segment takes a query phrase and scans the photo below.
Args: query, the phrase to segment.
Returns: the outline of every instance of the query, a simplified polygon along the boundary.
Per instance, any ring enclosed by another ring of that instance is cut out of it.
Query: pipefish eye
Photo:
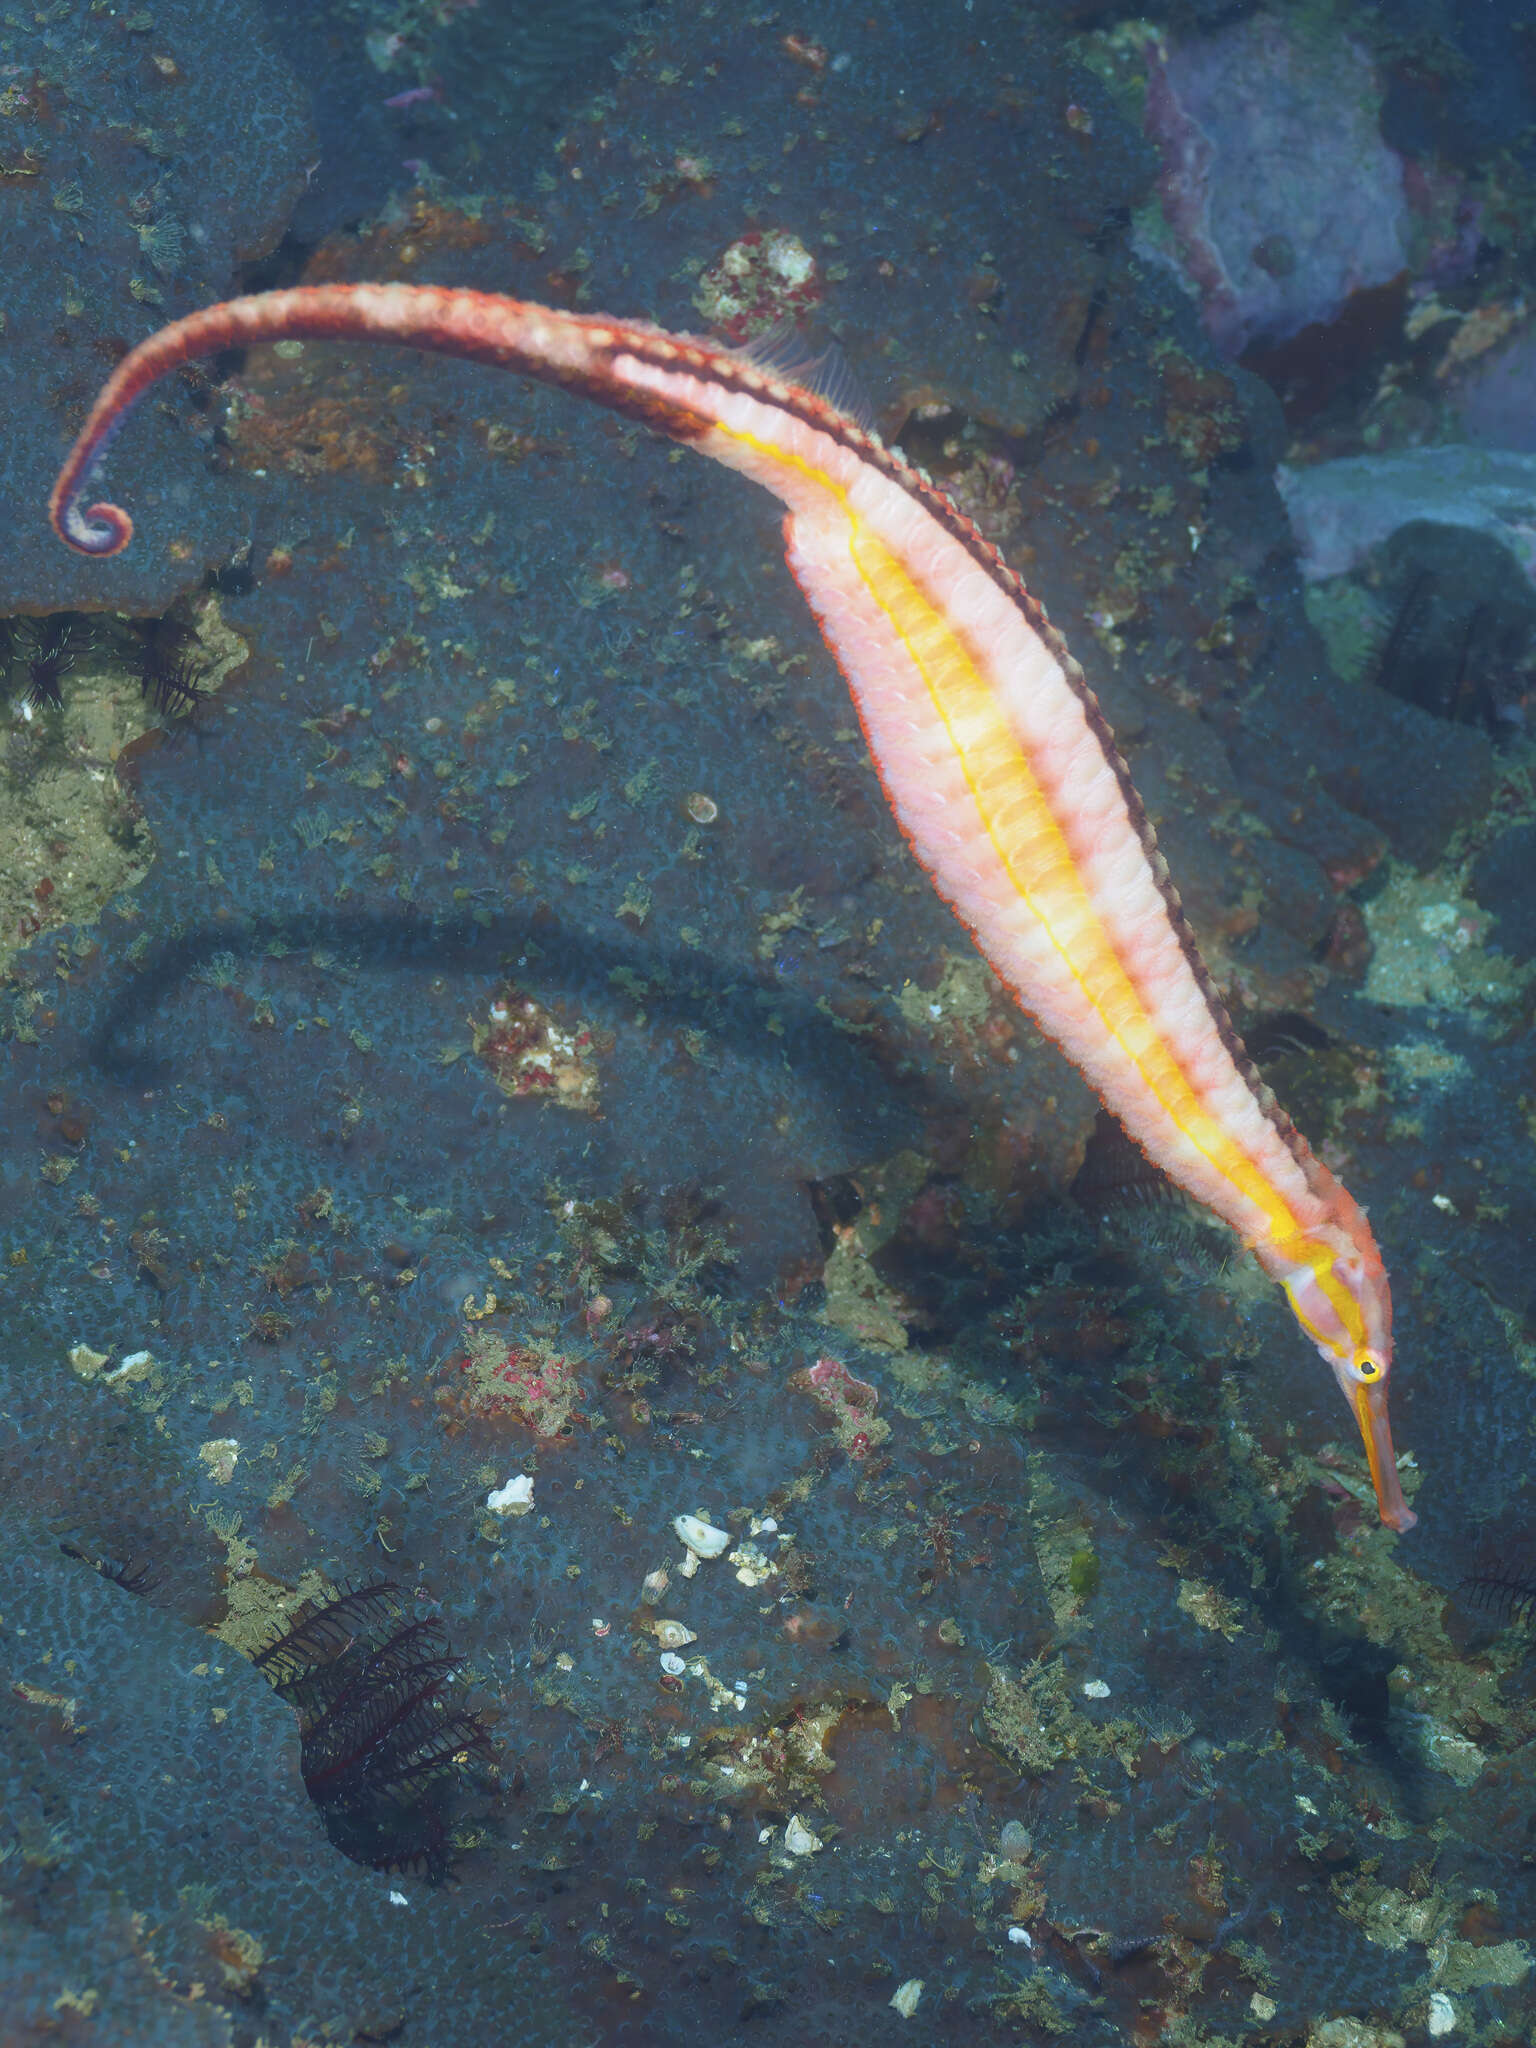
[[[1356,1352],[1353,1362],[1353,1370],[1360,1380],[1366,1383],[1376,1382],[1384,1377],[1384,1369],[1381,1360],[1368,1350],[1361,1349]]]

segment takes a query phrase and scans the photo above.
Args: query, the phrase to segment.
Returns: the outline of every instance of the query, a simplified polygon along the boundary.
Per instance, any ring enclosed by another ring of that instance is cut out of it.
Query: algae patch
[[[1366,1000],[1392,1007],[1443,1006],[1460,1008],[1504,1005],[1517,997],[1523,977],[1512,961],[1483,949],[1489,920],[1474,902],[1462,895],[1440,875],[1421,876],[1408,869],[1396,869],[1381,892],[1363,907],[1374,950],[1364,990]]]
[[[48,930],[92,924],[113,897],[143,881],[155,857],[156,847],[135,798],[117,777],[116,764],[130,743],[167,722],[166,714],[145,700],[141,684],[104,628],[94,641],[82,638],[57,706],[33,703],[13,692],[0,739],[0,966]],[[196,609],[194,623],[199,652],[198,690],[207,693],[248,658],[249,648],[222,620],[217,599],[209,596]]]

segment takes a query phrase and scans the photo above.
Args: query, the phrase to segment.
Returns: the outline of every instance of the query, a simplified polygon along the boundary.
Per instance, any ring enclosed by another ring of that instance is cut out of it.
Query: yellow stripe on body
[[[1333,1276],[1334,1252],[1308,1235],[1292,1207],[1204,1105],[1146,1007],[1105,929],[1061,826],[991,686],[952,627],[889,549],[848,512],[850,557],[868,591],[911,657],[950,740],[984,829],[1002,870],[1114,1041],[1180,1134],[1221,1176],[1264,1213],[1272,1245],[1293,1244],[1296,1263],[1306,1263],[1355,1347],[1364,1343],[1364,1321],[1354,1296]],[[1293,1313],[1315,1343],[1326,1341],[1288,1293]]]
[[[861,532],[854,521],[849,552],[867,589],[902,641],[919,672],[950,740],[997,861],[1111,1038],[1174,1126],[1223,1178],[1264,1214],[1273,1236],[1290,1237],[1302,1228],[1291,1207],[1204,1105],[1152,1018],[1114,947],[1055,815],[993,691],[953,629],[882,542]]]
[[[1304,1244],[1306,1262],[1352,1335],[1362,1328],[1354,1299],[1331,1278],[1332,1252],[1308,1237],[1289,1203],[1205,1107],[1137,992],[1101,920],[1059,823],[987,680],[953,628],[888,547],[850,509],[847,489],[823,469],[742,429],[713,421],[712,432],[748,448],[767,465],[793,469],[836,502],[848,523],[850,562],[924,681],[935,714],[946,732],[999,865],[1112,1039],[1177,1130],[1213,1169],[1264,1215],[1272,1241]],[[1027,852],[1029,875],[1020,872]]]
[[[1296,1250],[1289,1250],[1283,1241],[1276,1247],[1300,1265],[1304,1264],[1339,1319],[1356,1354],[1370,1349],[1364,1316],[1355,1296],[1340,1284],[1334,1274],[1334,1255],[1328,1247],[1304,1235],[1295,1240]],[[1288,1284],[1287,1296],[1294,1315],[1308,1336],[1320,1347],[1331,1352],[1337,1347],[1301,1309]]]

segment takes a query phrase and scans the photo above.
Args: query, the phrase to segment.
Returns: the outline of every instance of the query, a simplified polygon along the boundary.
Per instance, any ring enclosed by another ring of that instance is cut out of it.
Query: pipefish
[[[1152,1161],[1229,1225],[1286,1294],[1299,1324],[1332,1368],[1359,1427],[1382,1521],[1401,1532],[1415,1523],[1399,1482],[1388,1417],[1392,1300],[1383,1261],[1364,1213],[1298,1132],[1250,1061],[1205,966],[1128,770],[1083,673],[1021,579],[940,488],[837,406],[738,351],[634,322],[447,287],[360,284],[310,286],[232,299],[173,322],[132,349],[105,384],[52,489],[49,514],[60,539],[83,553],[110,557],[130,543],[132,519],[111,501],[86,502],[94,473],[134,403],[158,379],[193,357],[291,338],[382,342],[466,358],[553,383],[640,422],[752,478],[784,502],[786,559],[850,688],[885,795],[913,853],[1022,1008],[1057,1042]]]

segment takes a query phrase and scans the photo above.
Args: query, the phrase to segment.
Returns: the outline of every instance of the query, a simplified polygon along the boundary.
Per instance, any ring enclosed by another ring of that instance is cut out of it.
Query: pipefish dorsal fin
[[[805,390],[870,435],[879,438],[875,408],[860,379],[835,339],[818,351],[812,349],[803,333],[790,321],[780,321],[747,342],[733,348],[731,353],[764,373]]]

